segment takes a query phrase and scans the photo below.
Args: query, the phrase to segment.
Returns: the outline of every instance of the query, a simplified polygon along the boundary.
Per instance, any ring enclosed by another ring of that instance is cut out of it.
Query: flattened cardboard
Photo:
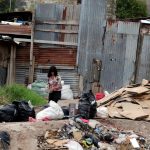
[[[141,94],[149,91],[149,89],[145,87],[141,86],[137,87],[131,88],[126,88],[125,90],[129,92],[134,93]]]
[[[140,119],[147,118],[149,115],[143,111],[142,107],[139,105],[127,102],[123,102],[122,105],[123,111],[119,113],[121,114],[121,115],[127,118],[135,120],[136,119]]]

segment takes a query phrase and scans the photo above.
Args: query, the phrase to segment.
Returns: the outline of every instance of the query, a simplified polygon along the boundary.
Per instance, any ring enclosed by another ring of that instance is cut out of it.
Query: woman
[[[61,77],[58,75],[57,70],[55,66],[51,66],[53,67],[50,67],[48,74],[48,78],[49,90],[49,101],[52,100],[56,102],[57,104],[58,100],[62,99],[61,98],[61,87],[62,89],[61,82]]]

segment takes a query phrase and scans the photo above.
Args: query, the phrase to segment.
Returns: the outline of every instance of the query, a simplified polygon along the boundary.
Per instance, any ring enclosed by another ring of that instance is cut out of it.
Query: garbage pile
[[[40,80],[36,80],[36,81],[29,85],[28,84],[28,88],[37,93],[43,97],[48,97],[48,93],[47,88],[48,84],[47,86],[47,82]]]
[[[143,120],[150,121],[150,82],[147,80],[143,79],[142,83],[140,84],[135,84],[124,87],[114,92],[97,102],[100,107],[97,109],[103,108],[104,110],[104,108],[108,110],[108,115],[112,118],[120,118],[124,119],[125,118],[135,120]]]
[[[28,85],[28,89],[30,89],[35,92],[39,94],[41,96],[45,98],[48,98],[49,92],[48,85],[46,81],[42,80],[37,80],[31,84]],[[68,85],[64,84],[64,82],[62,79],[61,83],[62,87],[61,92],[61,99],[64,100],[73,100],[73,93],[71,89],[70,85]]]
[[[17,122],[28,121],[29,117],[31,117],[35,118],[35,112],[34,108],[30,105],[30,102],[22,101],[13,101],[12,104],[5,105],[0,107],[0,122]]]
[[[148,142],[145,138],[141,136],[136,134],[132,131],[127,131],[119,130],[115,128],[110,126],[106,126],[95,120],[87,120],[80,118],[69,119],[69,123],[65,124],[60,130],[47,131],[44,136],[38,137],[38,148],[41,150],[54,150],[58,149],[81,150],[85,149],[88,150],[115,150],[120,149],[118,150],[136,149],[140,149],[149,150],[150,146],[147,142]]]

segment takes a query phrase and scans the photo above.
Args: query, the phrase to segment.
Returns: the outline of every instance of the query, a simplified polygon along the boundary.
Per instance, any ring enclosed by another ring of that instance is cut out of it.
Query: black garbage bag
[[[10,141],[10,135],[5,131],[1,131],[0,134],[0,150],[8,150],[9,149]]]
[[[5,105],[0,108],[0,122],[11,122],[16,121],[17,115],[18,117],[18,112],[16,106],[17,105],[11,104],[7,104],[9,105]]]
[[[84,93],[80,99],[79,102],[78,110],[81,117],[85,119],[91,119],[95,117],[97,110],[97,104],[95,98],[95,97],[92,92],[92,91],[87,92],[89,93]]]
[[[61,107],[65,117],[68,116],[69,116],[69,107],[65,106],[63,106]]]
[[[31,108],[28,103],[29,102],[23,101],[14,101],[13,103],[16,107],[18,112],[17,119],[17,121],[28,121],[29,117],[35,118],[35,112],[34,108]]]

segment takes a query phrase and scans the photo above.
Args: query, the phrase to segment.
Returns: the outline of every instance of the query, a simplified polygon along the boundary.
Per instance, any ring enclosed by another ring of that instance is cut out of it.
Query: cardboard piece
[[[145,87],[139,86],[140,87],[128,88],[124,89],[128,92],[140,94],[144,93],[149,91],[149,89]]]
[[[149,81],[145,79],[142,80],[142,85],[144,86],[149,84]]]
[[[139,105],[127,102],[123,102],[122,105],[123,111],[119,113],[121,114],[121,115],[127,118],[135,120],[136,119],[140,119],[147,118],[149,115],[143,111],[142,107]]]
[[[142,101],[138,100],[134,100],[144,109],[150,109],[150,100],[144,100]]]
[[[121,117],[120,112],[119,108],[109,106],[108,109],[109,116],[112,118],[126,118],[122,116]]]
[[[69,140],[65,140],[51,139],[47,139],[48,140],[46,140],[48,144],[49,142],[49,144],[54,146],[55,147],[62,147],[66,144],[67,144]]]
[[[121,95],[124,90],[124,88],[119,89],[118,91],[116,91],[105,97],[99,101],[97,103],[98,106],[102,105],[107,103],[113,99],[114,99]]]

